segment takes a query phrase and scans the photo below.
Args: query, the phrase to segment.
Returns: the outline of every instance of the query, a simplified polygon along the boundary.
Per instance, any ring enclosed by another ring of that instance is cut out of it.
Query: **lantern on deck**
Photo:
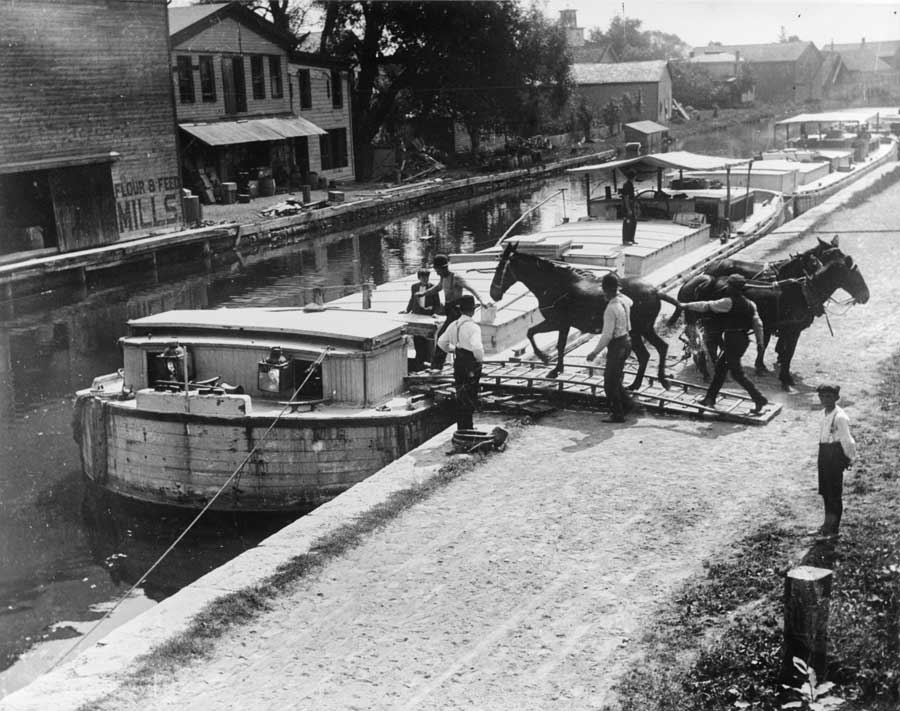
[[[273,347],[266,359],[258,362],[258,387],[260,391],[280,396],[289,396],[293,394],[292,361],[284,356],[280,347]]]

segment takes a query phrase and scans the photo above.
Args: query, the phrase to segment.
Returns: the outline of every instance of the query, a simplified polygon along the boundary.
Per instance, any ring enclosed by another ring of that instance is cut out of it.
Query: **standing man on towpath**
[[[824,524],[817,532],[819,541],[834,540],[839,534],[839,528],[843,511],[842,495],[844,470],[851,464],[856,455],[856,443],[850,432],[849,418],[841,407],[836,404],[840,396],[840,385],[824,384],[817,387],[817,393],[824,410],[820,426],[817,466],[818,470],[818,489],[824,504]]]
[[[438,347],[444,352],[454,352],[453,374],[456,391],[457,415],[457,430],[473,430],[473,414],[477,406],[479,385],[484,357],[480,326],[472,318],[475,308],[475,299],[469,295],[464,295],[457,300],[460,316],[438,337]]]
[[[461,312],[458,303],[463,294],[463,290],[470,292],[478,301],[483,308],[491,304],[484,302],[480,296],[466,281],[463,277],[450,271],[449,266],[449,257],[439,254],[434,257],[433,266],[440,278],[437,284],[429,288],[421,295],[425,297],[443,290],[444,296],[444,304],[445,320],[436,334],[437,344],[431,362],[432,369],[440,371],[444,366],[446,359],[446,352],[440,347],[440,337],[455,320],[459,317]]]
[[[596,346],[586,357],[589,362],[594,360],[604,348],[608,349],[604,373],[604,389],[611,413],[610,417],[603,421],[617,423],[625,422],[625,411],[631,407],[631,402],[623,386],[624,366],[631,349],[630,333],[631,327],[630,313],[633,302],[629,297],[619,292],[619,281],[616,274],[609,272],[602,277],[601,285],[607,304],[603,313],[603,328]]]
[[[682,303],[681,307],[687,310],[712,313],[705,323],[708,342],[719,346],[719,355],[716,361],[714,375],[701,404],[710,407],[714,407],[717,396],[725,380],[727,373],[748,392],[756,405],[750,414],[759,415],[768,401],[744,373],[741,360],[749,344],[748,331],[754,330],[758,352],[764,350],[763,326],[755,304],[745,296],[746,280],[741,274],[732,274],[726,278],[726,296],[713,300]]]

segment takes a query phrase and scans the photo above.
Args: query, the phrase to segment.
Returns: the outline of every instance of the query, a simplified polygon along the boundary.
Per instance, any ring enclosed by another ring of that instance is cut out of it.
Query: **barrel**
[[[274,178],[270,177],[264,177],[259,179],[259,194],[262,196],[271,196],[275,194],[276,187]]]
[[[221,184],[222,192],[222,203],[227,204],[234,204],[237,200],[237,182],[224,182]]]

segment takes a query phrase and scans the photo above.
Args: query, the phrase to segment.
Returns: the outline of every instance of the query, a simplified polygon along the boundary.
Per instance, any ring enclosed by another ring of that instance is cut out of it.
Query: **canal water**
[[[171,265],[157,274],[115,272],[77,292],[57,291],[0,305],[0,697],[15,690],[52,666],[77,643],[85,645],[248,548],[287,523],[284,518],[247,519],[224,515],[201,522],[126,599],[125,595],[190,522],[190,516],[148,510],[107,498],[86,486],[82,477],[71,425],[75,390],[90,386],[93,377],[120,368],[121,356],[117,341],[129,319],[171,309],[240,306],[295,306],[309,302],[311,286],[323,287],[334,296],[368,278],[379,284],[427,267],[436,253],[470,252],[492,245],[525,210],[562,187],[567,199],[553,199],[528,216],[515,232],[526,233],[585,215],[582,184],[561,175],[538,185],[465,201],[372,226],[240,255],[221,255],[217,269],[206,271],[201,263]],[[764,128],[750,127],[740,139],[697,137],[675,146],[686,150],[744,156],[765,145]],[[900,218],[900,187],[894,185],[877,198],[893,224]],[[841,212],[831,230],[861,228],[867,206]],[[97,628],[97,623],[114,606],[116,610]]]

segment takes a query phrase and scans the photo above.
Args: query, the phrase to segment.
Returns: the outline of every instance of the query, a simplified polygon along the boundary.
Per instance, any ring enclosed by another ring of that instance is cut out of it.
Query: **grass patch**
[[[124,694],[137,698],[181,668],[210,655],[218,639],[231,629],[250,622],[272,608],[271,602],[300,579],[315,574],[327,564],[365,541],[372,532],[386,525],[408,509],[475,467],[483,455],[451,461],[441,467],[435,475],[419,485],[395,492],[388,499],[314,542],[307,553],[296,556],[277,568],[275,572],[261,583],[217,598],[208,604],[193,620],[188,629],[135,660],[136,666],[120,684],[115,695]],[[80,707],[78,711],[96,711],[107,708],[115,708],[116,699],[111,695],[99,701]],[[507,427],[512,438],[524,423],[519,422]]]
[[[692,581],[660,613],[642,641],[640,655],[616,688],[618,698],[605,708],[618,711],[670,711],[748,708],[763,711],[779,709],[786,699],[779,694],[783,616],[783,574],[797,563],[834,569],[829,624],[829,660],[826,678],[838,685],[829,693],[844,700],[843,711],[896,711],[900,706],[900,512],[897,463],[900,459],[900,439],[894,437],[900,404],[900,353],[881,365],[884,377],[879,393],[881,417],[875,425],[853,427],[861,452],[845,495],[844,535],[837,547],[813,546],[799,561],[797,546],[804,541],[778,521],[794,520],[784,507],[755,532],[741,540],[729,558],[709,564],[705,577]]]

